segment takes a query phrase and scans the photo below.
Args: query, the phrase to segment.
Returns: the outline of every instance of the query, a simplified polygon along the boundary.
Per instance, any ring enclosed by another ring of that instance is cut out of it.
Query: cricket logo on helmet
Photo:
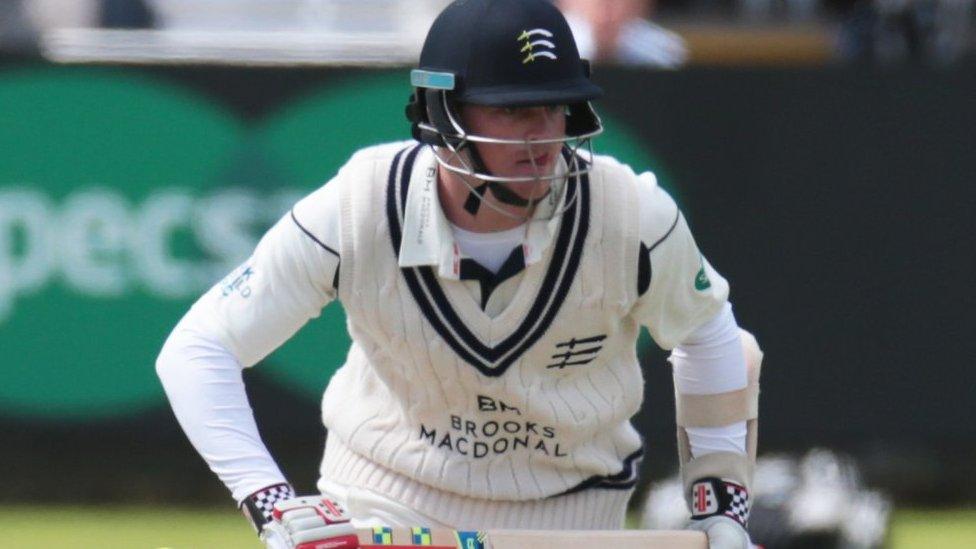
[[[556,45],[548,39],[553,38],[553,33],[545,29],[537,28],[538,29],[526,30],[521,32],[517,39],[520,42],[524,42],[520,52],[526,54],[522,61],[523,64],[531,63],[540,58],[546,58],[557,61],[558,57],[554,52]],[[536,48],[547,48],[550,50],[538,51]],[[534,39],[535,35],[543,37],[539,39]]]
[[[592,138],[603,132],[602,123],[589,102],[603,94],[602,90],[590,81],[589,64],[581,59],[567,20],[549,0],[456,0],[446,7],[432,24],[424,43],[417,68],[410,73],[414,90],[406,109],[414,138],[432,147],[439,166],[460,176],[471,192],[465,207],[474,214],[483,203],[505,215],[515,217],[484,200],[486,191],[491,190],[493,197],[506,204],[528,207],[545,197],[524,199],[507,188],[512,183],[554,184],[546,193],[552,200],[569,178],[579,177],[588,172],[592,164]],[[465,128],[460,115],[462,105],[514,108],[547,106],[565,108],[565,134],[557,137],[513,139],[472,133]],[[517,176],[492,173],[483,162],[478,148],[491,145],[512,145],[525,147],[529,158],[536,158],[533,149],[556,143],[562,143],[562,162],[556,162],[544,173]],[[577,198],[574,190],[551,215],[557,215],[568,209]],[[470,38],[459,42],[458,36]],[[524,70],[531,63],[534,70]]]

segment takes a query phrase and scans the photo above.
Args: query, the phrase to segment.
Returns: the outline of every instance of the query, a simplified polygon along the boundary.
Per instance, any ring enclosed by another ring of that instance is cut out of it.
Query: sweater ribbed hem
[[[353,452],[332,436],[327,443],[320,471],[323,479],[342,484],[367,489],[396,501],[447,526],[457,529],[483,530],[488,529],[551,529],[558,530],[575,529],[623,529],[627,505],[633,490],[594,488],[562,496],[523,501],[500,501],[480,499],[443,491],[392,471]]]

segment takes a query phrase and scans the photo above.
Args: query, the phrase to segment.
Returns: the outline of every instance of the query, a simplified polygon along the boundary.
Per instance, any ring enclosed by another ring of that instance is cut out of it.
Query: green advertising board
[[[321,82],[301,95],[275,105],[259,120],[250,120],[227,107],[219,96],[205,93],[174,78],[141,69],[85,67],[38,67],[0,70],[0,352],[0,416],[65,420],[89,420],[122,416],[162,404],[164,397],[154,372],[154,360],[168,332],[195,299],[247,257],[263,231],[283,215],[298,198],[327,181],[352,152],[365,145],[407,138],[410,132],[402,111],[409,90],[406,71],[354,73]],[[296,393],[317,399],[330,376],[343,361],[349,343],[340,306],[333,305],[260,366]],[[609,131],[597,140],[597,150],[611,152],[640,170],[651,166],[648,153],[613,120],[604,120]]]

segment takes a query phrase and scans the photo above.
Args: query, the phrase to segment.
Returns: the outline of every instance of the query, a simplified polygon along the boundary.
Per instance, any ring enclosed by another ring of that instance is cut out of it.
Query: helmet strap
[[[490,186],[490,182],[485,182],[471,190],[464,204],[464,209],[469,212],[472,216],[476,216],[479,210],[485,194]],[[479,151],[474,143],[466,142],[463,148],[468,151],[474,173],[479,173],[491,174],[484,163]]]
[[[464,209],[473,216],[476,216],[480,208],[482,200],[484,200],[484,195],[488,188],[488,183],[484,183],[471,190],[463,206]]]
[[[551,191],[551,187],[541,196],[537,198],[527,199],[520,196],[516,193],[512,191],[504,185],[497,182],[491,182],[487,184],[496,199],[503,204],[522,207],[534,206],[543,200]]]

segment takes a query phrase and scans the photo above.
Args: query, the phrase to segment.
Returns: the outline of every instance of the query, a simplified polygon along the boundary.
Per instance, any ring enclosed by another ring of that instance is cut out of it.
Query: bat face
[[[486,549],[484,532],[459,531],[444,529],[433,529],[422,527],[375,527],[371,529],[362,529],[358,531],[360,542],[360,547],[364,549],[394,549],[420,547],[425,547],[429,549]]]
[[[364,549],[398,549],[420,547],[431,549],[592,549],[596,547],[611,547],[619,549],[707,549],[707,539],[702,532],[678,531],[620,530],[616,531],[556,531],[494,530],[481,532],[415,527],[377,527],[372,529],[359,529],[360,546]]]

